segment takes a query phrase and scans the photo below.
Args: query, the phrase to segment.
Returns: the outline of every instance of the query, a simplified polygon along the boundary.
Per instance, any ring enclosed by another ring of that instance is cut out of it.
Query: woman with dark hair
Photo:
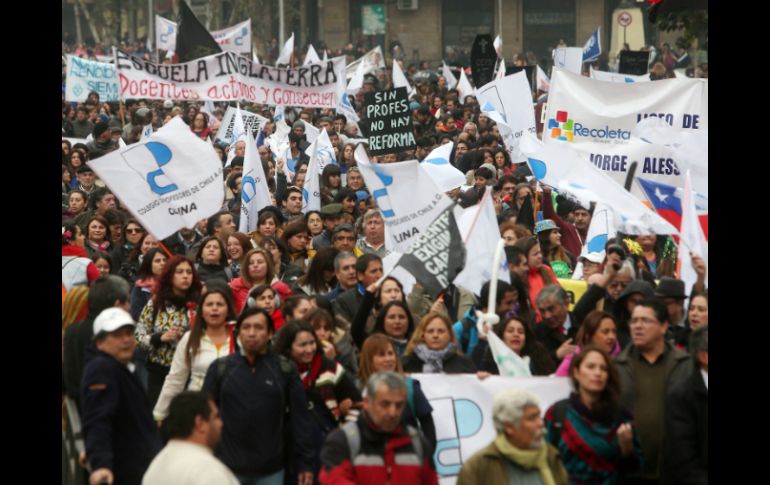
[[[81,166],[89,160],[85,152],[81,149],[75,148],[66,156],[66,165],[71,177],[69,184],[70,188],[73,189],[77,188],[79,183],[77,179],[77,171]]]
[[[62,226],[62,284],[68,292],[72,287],[80,285],[87,285],[98,278],[100,274],[94,263],[90,259],[84,247],[85,242],[85,238],[79,226],[73,223],[69,223]]]
[[[288,257],[288,250],[282,240],[272,237],[265,237],[262,242],[262,246],[271,254],[275,272],[278,279],[290,285],[294,283],[298,277],[303,275],[304,271],[295,265],[289,264]]]
[[[341,170],[339,166],[329,163],[324,168],[321,175],[321,204],[325,205],[332,202],[332,201],[339,191],[342,186],[341,177]]]
[[[676,256],[674,255],[675,247],[671,238],[667,236],[659,237],[653,233],[652,235],[642,235],[636,236],[636,241],[641,247],[643,255],[652,274],[659,278],[663,276],[669,276],[673,277],[676,269]]]
[[[118,272],[119,275],[134,285],[136,281],[138,271],[143,261],[145,256],[149,250],[158,247],[158,242],[152,234],[148,233],[143,233],[138,241],[129,254],[127,260],[123,262]]]
[[[140,223],[135,219],[131,218],[126,221],[123,225],[120,232],[120,238],[111,254],[113,265],[118,270],[129,258],[133,249],[140,244],[146,232]]]
[[[304,219],[308,226],[311,238],[317,236],[323,232],[324,227],[322,217],[320,211],[316,210],[312,210],[307,212],[306,213]]]
[[[281,238],[281,240],[288,249],[287,259],[289,263],[306,271],[307,246],[310,239],[307,224],[303,221],[294,221],[287,226]]]
[[[546,376],[552,374],[555,368],[555,364],[549,355],[547,350],[538,340],[529,323],[521,318],[513,315],[503,324],[502,322],[494,326],[494,332],[507,347],[528,363],[530,376]],[[490,374],[499,375],[499,369],[492,353],[491,348],[487,347],[482,358],[479,377],[483,378]]]
[[[709,321],[708,308],[708,294],[701,292],[691,294],[687,312],[687,318],[685,322],[685,329],[677,334],[675,334],[675,342],[677,346],[684,351],[688,351],[689,347],[690,337],[693,332],[702,326],[708,325]]]
[[[201,389],[207,371],[213,361],[234,352],[236,342],[233,335],[234,325],[228,327],[228,323],[234,323],[235,313],[229,289],[218,283],[208,285],[198,306],[190,332],[186,332],[179,342],[173,358],[170,370],[165,380],[157,402],[152,413],[156,421],[162,421],[167,417],[170,403],[176,395],[185,390],[197,391]]]
[[[403,290],[403,285],[394,276],[388,276],[378,285],[374,283],[365,289],[363,299],[350,325],[351,334],[356,342],[363,342],[364,339],[373,332],[376,320],[381,309],[388,303],[392,301],[399,301],[406,304],[407,300]],[[410,314],[413,320],[415,315],[410,310]]]
[[[311,325],[307,322],[294,320],[285,324],[277,334],[274,346],[274,351],[291,359],[298,368],[308,402],[309,411],[315,418],[309,421],[315,424],[311,432],[311,446],[316,451],[313,469],[314,476],[318,476],[321,467],[320,454],[326,435],[346,421],[355,421],[358,415],[357,408],[362,407],[362,396],[351,377],[338,362],[323,356],[322,346]]]
[[[433,409],[421,389],[420,382],[405,374],[402,365],[392,341],[383,334],[373,334],[365,340],[361,349],[359,363],[359,381],[360,387],[365,388],[370,376],[378,372],[395,372],[404,377],[407,387],[407,402],[402,415],[402,422],[421,430],[430,444],[435,448],[436,440],[435,424],[432,415]]]
[[[257,245],[260,245],[265,237],[280,237],[282,230],[282,222],[276,213],[271,210],[266,210],[260,214],[259,214],[256,231],[251,232],[248,234]]]
[[[403,361],[404,372],[413,373],[442,373],[446,374],[465,373],[472,373],[476,370],[471,360],[460,352],[456,336],[452,328],[452,323],[443,313],[430,312],[421,319],[404,352]]]
[[[523,321],[534,322],[536,317],[529,300],[526,284],[525,282],[518,273],[512,272],[510,274],[511,284],[516,294],[514,300],[516,301],[510,311],[506,314],[505,318],[512,316],[517,316]]]
[[[572,483],[617,483],[625,474],[636,471],[642,462],[641,447],[637,434],[633,429],[633,417],[620,406],[620,381],[616,365],[605,351],[590,344],[574,358],[569,369],[569,374],[574,390],[568,399],[557,402],[546,411],[545,418],[548,441],[558,448],[562,462],[568,473]]]
[[[90,258],[99,252],[109,255],[113,248],[111,244],[111,233],[108,222],[104,217],[97,215],[93,215],[88,220],[86,226],[86,249]]]
[[[251,238],[245,234],[240,232],[234,232],[228,236],[226,247],[229,265],[234,278],[240,276],[241,268],[241,261],[246,252],[253,249]]]
[[[287,295],[292,292],[287,285],[276,278],[274,269],[272,256],[264,249],[251,249],[243,256],[241,276],[233,279],[230,283],[230,287],[233,293],[236,312],[240,312],[243,308],[248,298],[249,290],[255,286],[266,285],[271,285],[280,295]]]
[[[227,254],[224,246],[218,238],[214,236],[207,236],[201,240],[200,249],[196,257],[195,269],[199,272],[202,282],[207,284],[212,281],[219,280],[226,284],[230,282],[233,276],[227,261]]]
[[[350,335],[337,325],[336,321],[330,312],[321,308],[316,308],[306,315],[305,320],[312,325],[321,344],[324,355],[328,358],[337,360],[352,376],[357,376],[358,372],[358,358]]]
[[[135,332],[138,348],[148,353],[147,363],[148,383],[148,396],[152,405],[154,406],[169,370],[176,348],[177,343],[189,328],[193,310],[201,292],[201,281],[192,261],[182,255],[175,255],[168,260],[158,280],[156,291],[143,309],[137,322]]]
[[[399,358],[402,356],[411,337],[415,327],[414,320],[408,306],[403,301],[395,300],[387,303],[379,312],[374,326],[373,333],[381,333],[386,335],[393,343]],[[360,348],[366,336],[362,333],[353,333],[351,330],[351,335],[356,345]]]
[[[334,202],[342,204],[343,208],[343,212],[353,215],[354,220],[358,218],[357,208],[358,202],[355,191],[348,187],[341,187],[334,198]]]
[[[512,164],[509,152],[504,148],[500,147],[493,150],[493,154],[494,166],[505,175],[512,175],[515,171]]]
[[[552,269],[557,278],[570,278],[575,267],[575,256],[565,249],[561,242],[561,235],[558,227],[551,219],[545,219],[536,223],[536,228],[537,238],[543,254],[543,261],[549,265]]]
[[[209,121],[209,118],[207,114],[202,112],[197,112],[192,119],[191,127],[191,131],[197,135],[200,139],[205,140],[208,136],[212,134],[211,130],[208,125]]]
[[[255,307],[261,308],[265,310],[270,314],[276,331],[286,322],[280,307],[280,302],[277,291],[267,284],[254,286],[248,293],[248,298],[241,314],[250,308]]]
[[[151,248],[144,256],[141,264],[136,275],[137,279],[132,290],[130,314],[134,320],[138,319],[141,312],[149,300],[151,295],[155,292],[158,280],[168,260],[167,254],[160,248]]]
[[[315,308],[314,305],[314,301],[306,295],[291,295],[284,299],[281,305],[281,309],[287,321],[290,320],[305,320],[306,315]]]
[[[600,348],[614,358],[621,350],[617,336],[617,323],[612,314],[603,311],[595,310],[586,316],[579,328],[576,337],[576,347],[575,352],[566,356],[561,363],[555,373],[556,376],[565,377],[569,377],[569,369],[574,356],[580,353],[582,349],[590,345]]]
[[[87,210],[87,205],[88,195],[83,191],[77,188],[69,191],[67,196],[68,206],[66,213],[62,217],[69,220],[74,220],[79,215]]]
[[[531,306],[536,314],[537,321],[542,320],[536,304],[536,298],[538,294],[543,288],[549,284],[558,284],[558,281],[553,271],[549,265],[543,263],[543,255],[537,237],[519,239],[514,245],[525,253],[528,259],[527,288],[529,293]]]
[[[318,250],[311,261],[307,272],[302,276],[298,278],[293,286],[294,292],[301,292],[306,295],[325,294],[330,292],[334,288],[331,284],[335,276],[334,260],[338,253],[336,249],[332,247],[326,247]]]
[[[91,257],[91,258],[97,269],[102,276],[106,275],[111,274],[111,266],[112,264],[110,258],[106,254],[98,253]]]
[[[354,155],[355,150],[356,146],[352,143],[346,143],[341,151],[341,155],[339,161],[338,160],[342,174],[346,174],[349,168],[357,165]]]

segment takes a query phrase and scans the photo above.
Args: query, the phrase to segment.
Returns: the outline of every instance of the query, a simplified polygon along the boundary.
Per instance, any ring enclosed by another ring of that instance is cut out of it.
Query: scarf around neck
[[[415,348],[414,351],[418,358],[423,361],[423,372],[430,373],[443,373],[443,362],[446,358],[446,357],[455,352],[455,345],[451,341],[448,346],[441,350],[430,350],[425,343],[418,344]]]
[[[497,449],[504,457],[512,461],[526,470],[538,469],[542,481],[544,485],[556,485],[547,461],[548,451],[546,443],[536,449],[522,450],[515,447],[509,442],[504,433],[499,433],[494,442]]]

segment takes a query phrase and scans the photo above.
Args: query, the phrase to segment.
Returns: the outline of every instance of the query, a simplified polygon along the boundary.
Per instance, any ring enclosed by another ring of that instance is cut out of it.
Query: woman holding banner
[[[445,374],[474,373],[476,369],[471,360],[460,353],[456,336],[452,328],[452,323],[444,314],[436,312],[429,312],[421,321],[409,342],[404,353],[403,360],[404,371],[412,373],[441,373]]]
[[[520,248],[527,256],[528,263],[527,284],[530,298],[531,306],[534,309],[538,322],[541,318],[536,302],[537,295],[543,288],[549,284],[558,284],[558,281],[553,271],[549,265],[543,263],[543,254],[539,243],[537,237],[528,237],[530,238],[520,239],[514,245]]]
[[[544,347],[538,340],[528,321],[518,316],[513,316],[507,320],[505,324],[497,324],[494,328],[495,333],[509,349],[528,363],[531,376],[546,376],[552,374],[555,368],[555,364]],[[499,375],[500,372],[490,346],[485,351],[481,364],[479,377],[483,379],[489,375]]]
[[[569,373],[574,390],[568,399],[557,402],[548,409],[545,415],[548,441],[558,448],[563,463],[572,483],[616,483],[626,473],[634,472],[641,464],[641,445],[632,425],[632,416],[620,406],[620,381],[615,364],[605,351],[590,344],[574,358],[570,366]]]

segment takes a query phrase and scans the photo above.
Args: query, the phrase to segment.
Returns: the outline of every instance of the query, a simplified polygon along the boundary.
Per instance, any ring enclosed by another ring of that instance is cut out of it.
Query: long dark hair
[[[593,408],[598,411],[601,408],[615,412],[620,408],[620,380],[617,368],[610,356],[603,350],[591,344],[589,344],[578,353],[573,359],[569,368],[569,376],[576,392],[579,392],[579,384],[577,380],[574,376],[574,371],[578,368],[590,352],[598,352],[603,358],[607,367],[608,376],[606,385],[599,398],[599,400]]]
[[[207,329],[207,324],[203,317],[203,306],[207,298],[211,295],[221,295],[225,300],[227,307],[227,312],[226,321],[230,321],[235,320],[235,316],[234,305],[230,289],[229,287],[221,284],[210,283],[205,292],[198,303],[194,321],[191,325],[190,336],[188,342],[187,352],[185,356],[187,366],[191,367],[193,358],[197,353],[200,347],[201,338]]]
[[[207,236],[202,239],[198,250],[196,256],[196,262],[203,264],[202,256],[205,246],[211,241],[216,241],[220,249],[220,255],[219,266],[224,267],[228,266],[226,249],[222,242],[218,238],[214,236]]]
[[[598,330],[602,321],[609,318],[614,324],[617,331],[618,325],[616,318],[611,314],[604,311],[595,310],[592,311],[586,316],[581,324],[576,336],[576,343],[582,347],[590,345],[594,336]]]
[[[185,302],[193,302],[197,301],[200,295],[202,286],[199,274],[191,260],[183,255],[173,255],[167,262],[159,278],[155,293],[152,298],[153,306],[153,321],[155,320],[159,311],[167,305],[180,300],[173,292],[173,277],[178,266],[183,263],[188,263],[192,269],[193,276],[191,286],[183,297]]]
[[[315,340],[317,345],[316,354],[321,353],[323,348],[320,341],[317,336],[313,327],[310,323],[300,320],[291,320],[282,326],[276,337],[273,348],[276,353],[282,354],[292,360],[291,349],[296,336],[301,332],[307,332],[311,334]]]
[[[312,291],[317,293],[322,292],[326,292],[327,283],[324,277],[324,271],[334,271],[334,260],[338,253],[338,250],[332,247],[326,247],[318,250],[316,254],[310,263],[307,272],[296,280],[299,285],[308,285]]]
[[[151,248],[145,255],[139,268],[137,272],[137,279],[142,279],[154,276],[152,273],[152,262],[157,254],[159,253],[165,256],[167,256],[162,248]]]
[[[406,303],[401,301],[392,301],[384,305],[377,315],[373,332],[386,334],[384,327],[385,317],[391,307],[396,306],[403,309],[407,315],[408,325],[407,332],[405,336],[406,341],[410,339],[415,329],[415,325],[413,317]]]
[[[538,371],[538,374],[548,375],[554,372],[556,367],[547,350],[539,341],[532,328],[531,324],[523,319],[516,316],[507,319],[503,325],[498,324],[494,328],[495,333],[502,341],[506,329],[511,321],[517,321],[522,324],[525,334],[525,342],[520,354],[522,357],[529,356],[532,362],[531,367]]]

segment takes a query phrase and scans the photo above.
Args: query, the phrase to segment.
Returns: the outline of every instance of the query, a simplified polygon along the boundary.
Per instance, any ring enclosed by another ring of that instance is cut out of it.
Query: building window
[[[524,48],[525,52],[533,51],[540,64],[551,65],[551,51],[562,41],[569,47],[576,46],[576,0],[523,0],[523,14]],[[547,58],[547,62],[541,61]]]
[[[448,64],[470,66],[470,51],[476,35],[483,34],[489,34],[494,36],[495,14],[494,0],[474,0],[471,9],[467,0],[443,0],[442,18],[443,22],[443,55]]]

